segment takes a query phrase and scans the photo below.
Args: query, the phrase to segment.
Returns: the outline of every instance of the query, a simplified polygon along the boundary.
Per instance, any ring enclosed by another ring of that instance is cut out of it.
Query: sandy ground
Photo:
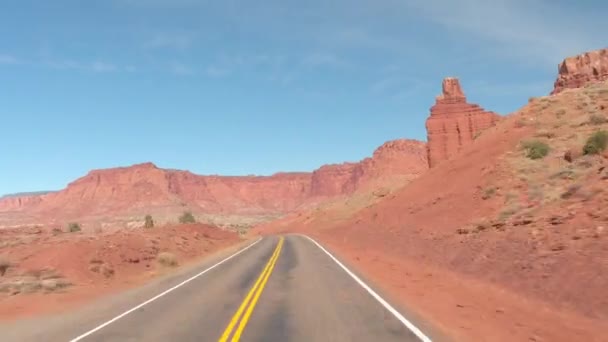
[[[0,230],[3,246],[0,250],[3,260],[10,260],[11,266],[0,279],[3,291],[0,295],[0,319],[6,320],[47,313],[67,311],[101,296],[139,285],[157,276],[170,272],[175,268],[195,261],[217,251],[242,241],[235,233],[200,224],[181,225],[123,230],[110,233],[59,233],[40,228]],[[52,286],[58,282],[66,285]]]

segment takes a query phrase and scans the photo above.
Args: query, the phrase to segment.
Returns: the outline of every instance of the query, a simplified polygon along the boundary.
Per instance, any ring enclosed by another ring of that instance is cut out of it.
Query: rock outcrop
[[[44,195],[25,195],[21,196],[13,196],[0,198],[0,211],[4,211],[8,212],[13,211],[20,211],[26,208],[34,206],[40,203]]]
[[[436,97],[436,103],[431,108],[430,116],[426,121],[427,136],[428,142],[427,146],[429,167],[433,167],[456,154],[465,146],[473,141],[475,137],[479,132],[492,126],[501,118],[498,114],[484,110],[479,105],[467,103],[465,96],[458,79],[450,77],[443,79],[442,94]]]
[[[187,209],[198,213],[228,215],[264,215],[288,213],[303,205],[338,196],[351,194],[361,188],[378,182],[400,180],[410,180],[421,174],[428,168],[426,158],[426,146],[424,142],[409,140],[398,140],[386,143],[375,151],[373,156],[356,163],[323,166],[311,173],[280,173],[270,176],[200,176],[187,171],[161,169],[150,163],[138,164],[134,166],[91,171],[85,176],[69,184],[66,189],[42,196],[0,199],[0,212],[23,212],[29,217],[61,218],[98,217],[110,217],[118,215],[141,215],[147,213],[173,215]]]
[[[568,88],[579,88],[591,83],[604,81],[608,80],[608,48],[588,52],[575,56],[566,58],[558,67],[558,77],[554,84],[554,89],[550,94],[556,94]]]

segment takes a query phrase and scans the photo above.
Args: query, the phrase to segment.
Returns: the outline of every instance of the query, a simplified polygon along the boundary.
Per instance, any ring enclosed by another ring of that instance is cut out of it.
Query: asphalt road
[[[234,255],[225,255],[189,270],[88,306],[77,312],[43,319],[0,325],[0,340],[5,341],[237,341],[418,341],[426,337],[419,331],[415,336],[416,329],[389,304],[383,304],[375,291],[371,293],[314,242],[303,236],[288,235],[283,237],[266,237]],[[217,265],[225,257],[231,258]]]

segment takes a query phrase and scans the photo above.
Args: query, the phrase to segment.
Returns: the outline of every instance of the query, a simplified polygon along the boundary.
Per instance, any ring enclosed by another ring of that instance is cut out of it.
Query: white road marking
[[[241,250],[236,252],[228,257],[224,259],[212,266],[189,278],[171,288],[140,304],[98,326],[75,338],[69,341],[71,342],[75,342],[79,341],[101,329],[146,305],[184,285],[206,273],[247,250],[262,240],[262,238],[260,238],[245,248]]]
[[[408,320],[402,315],[393,307],[385,300],[373,290],[329,252],[322,246],[316,241],[308,236],[299,234],[302,236],[306,237],[325,253],[336,263],[349,275],[362,287],[375,299],[381,304],[403,324],[423,342],[432,342],[432,340],[427,336],[418,328],[414,324]]]

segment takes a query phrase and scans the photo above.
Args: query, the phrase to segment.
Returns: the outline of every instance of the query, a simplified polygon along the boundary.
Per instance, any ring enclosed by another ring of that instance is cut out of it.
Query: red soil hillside
[[[272,176],[223,177],[219,176],[201,176],[185,171],[160,169],[151,163],[139,164],[134,166],[93,171],[68,185],[64,190],[41,196],[0,199],[0,222],[11,223],[51,222],[71,219],[92,218],[102,221],[119,217],[137,216],[140,220],[147,213],[154,214],[159,221],[175,219],[183,210],[190,210],[198,214],[221,215],[282,215],[301,206],[352,193],[361,188],[384,182],[396,182],[413,179],[427,170],[424,142],[409,140],[397,140],[385,144],[376,150],[373,156],[358,163],[347,163],[339,165],[327,165],[311,173],[279,173]]]
[[[459,154],[441,163],[399,190],[348,216],[339,217],[340,208],[334,208],[330,215],[321,210],[310,210],[258,228],[260,233],[303,232],[315,236],[371,278],[384,285],[386,290],[457,341],[604,341],[608,318],[608,303],[605,291],[608,286],[608,229],[607,155],[583,155],[583,145],[598,130],[608,130],[608,83],[591,83],[586,88],[565,90],[557,95],[535,99],[522,109],[500,121],[462,149]],[[544,146],[547,156],[535,154]]]
[[[436,97],[436,103],[431,109],[431,113],[426,123],[428,142],[428,159],[430,167],[434,167],[441,162],[454,156],[465,146],[471,143],[480,132],[494,125],[501,117],[495,113],[486,111],[478,105],[467,103],[466,98],[463,92],[458,79],[452,77],[443,79],[442,94]]]

